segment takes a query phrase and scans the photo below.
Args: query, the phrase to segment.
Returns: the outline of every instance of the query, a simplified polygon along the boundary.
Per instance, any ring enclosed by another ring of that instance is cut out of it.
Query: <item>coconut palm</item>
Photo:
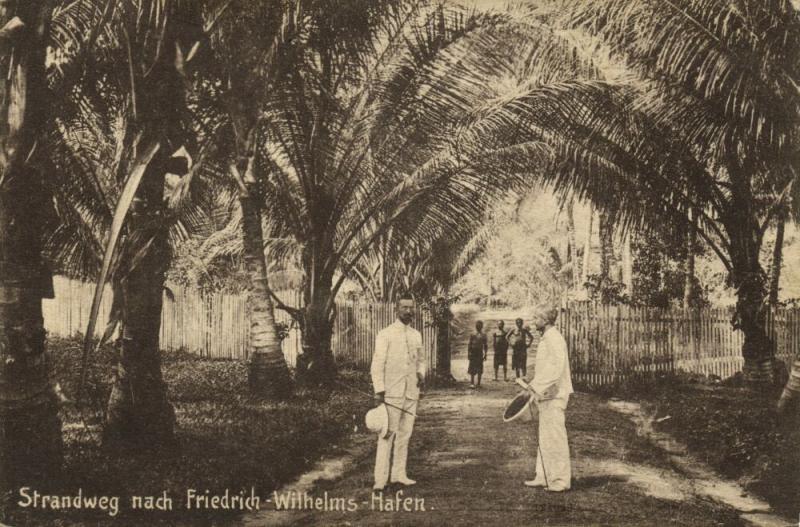
[[[548,177],[559,187],[572,189],[592,199],[598,207],[627,227],[649,225],[686,231],[690,208],[698,213],[698,233],[727,267],[738,294],[736,325],[744,331],[745,375],[753,380],[771,378],[772,352],[764,327],[765,278],[758,257],[763,232],[792,180],[791,162],[796,156],[795,140],[798,105],[796,49],[798,26],[798,15],[788,2],[694,2],[629,2],[609,0],[589,4],[574,2],[572,25],[599,36],[613,54],[640,77],[632,82],[619,81],[574,86],[571,92],[544,102],[542,116],[550,116],[552,123],[531,119],[532,133],[548,135],[563,163]],[[501,127],[520,120],[517,108],[501,121]],[[515,104],[533,105],[526,95]]]
[[[46,47],[49,39],[53,4],[45,1],[32,1],[14,5],[5,2],[0,7],[0,33],[3,41],[0,62],[8,73],[0,87],[0,113],[4,116],[0,140],[0,295],[2,299],[0,362],[0,451],[0,492],[31,481],[44,482],[58,470],[61,457],[61,434],[55,395],[50,387],[41,302],[43,297],[52,297],[52,280],[43,263],[41,251],[42,229],[48,222],[49,203],[45,192],[37,145],[44,141],[50,108],[45,71]]]
[[[330,340],[334,297],[363,257],[389,235],[425,248],[424,240],[448,240],[444,233],[463,233],[462,225],[478,225],[488,204],[509,187],[529,179],[532,159],[549,155],[539,142],[496,141],[483,135],[483,113],[473,112],[487,99],[499,97],[499,88],[508,87],[507,73],[518,66],[542,83],[575,74],[577,61],[572,60],[571,48],[550,31],[536,33],[521,27],[516,19],[502,15],[471,15],[442,7],[421,15],[422,23],[403,24],[414,12],[404,11],[379,27],[368,14],[388,7],[378,2],[365,5],[354,1],[340,11],[342,16],[324,17],[313,11],[306,14],[310,30],[302,33],[303,52],[293,55],[300,61],[275,89],[265,115],[265,139],[269,154],[271,183],[285,205],[273,236],[292,235],[302,247],[302,263],[306,274],[304,308],[299,317],[304,337],[304,353],[298,371],[320,379],[331,370]],[[360,37],[344,47],[330,40],[334,35],[356,31]],[[497,48],[519,44],[526,52],[514,57],[497,52]]]
[[[99,277],[99,293],[105,280],[111,278],[114,292],[113,321],[121,323],[119,360],[108,408],[104,439],[154,447],[172,442],[174,415],[161,374],[158,340],[165,274],[170,261],[170,233],[176,224],[164,198],[167,174],[183,175],[188,172],[187,150],[200,157],[186,99],[187,66],[203,28],[196,3],[173,0],[152,0],[119,4],[78,0],[63,27],[80,27],[86,17],[100,16],[102,28],[96,49],[75,73],[79,81],[74,88],[59,92],[60,108],[52,158],[56,170],[57,203],[62,222],[51,239],[52,249],[66,269]],[[92,336],[100,297],[96,294],[86,340]],[[62,81],[58,71],[54,76],[56,85]],[[67,51],[65,62],[75,62]],[[120,234],[124,234],[124,242],[117,247]],[[68,42],[61,49],[71,50]],[[67,40],[74,34],[64,32]]]
[[[228,179],[235,182],[239,197],[244,261],[250,283],[249,298],[251,332],[249,344],[250,370],[249,376],[251,391],[259,395],[284,397],[291,392],[291,381],[275,322],[273,302],[270,293],[263,226],[265,208],[274,202],[265,185],[265,167],[259,146],[263,106],[276,78],[286,74],[285,68],[292,63],[284,54],[289,49],[301,22],[298,18],[300,4],[279,0],[234,3],[228,8],[210,36],[211,59],[205,75],[215,80],[211,95],[217,100],[207,101],[217,108],[217,118],[223,122],[215,134],[215,140],[222,145],[217,157],[228,158]]]
[[[597,206],[613,211],[624,226],[646,229],[648,223],[678,236],[687,231],[689,209],[698,210],[698,234],[723,262],[733,277],[738,277],[737,287],[739,302],[737,322],[746,335],[744,351],[749,376],[758,371],[769,375],[764,362],[771,363],[770,348],[763,325],[757,323],[763,315],[764,277],[756,253],[744,252],[743,246],[751,243],[757,247],[761,239],[741,240],[741,200],[734,201],[728,191],[732,188],[727,171],[705,167],[705,163],[689,155],[692,148],[676,138],[674,131],[658,125],[648,113],[637,110],[638,95],[632,89],[612,86],[600,87],[576,86],[571,97],[565,97],[550,113],[542,111],[540,115],[547,115],[558,123],[560,130],[554,131],[551,141],[561,149],[560,156],[571,161],[547,176],[557,185],[572,189],[592,199]],[[758,190],[759,199],[766,200],[777,195],[773,183],[761,172],[755,180],[765,185]],[[764,223],[751,208],[753,215],[748,224],[758,231],[752,234],[763,234]],[[749,266],[755,270],[748,274],[741,269]]]
[[[797,158],[797,126],[800,115],[800,60],[800,16],[789,0],[749,0],[721,1],[673,0],[668,2],[611,0],[577,5],[575,23],[601,38],[611,51],[640,76],[641,82],[635,106],[679,141],[675,146],[691,153],[699,164],[673,192],[682,192],[688,199],[699,201],[700,229],[716,240],[713,245],[729,272],[738,297],[734,325],[744,331],[745,374],[750,378],[771,379],[772,349],[765,330],[766,278],[758,257],[763,235],[772,217],[779,211],[781,199],[793,181],[792,161]]]
[[[271,185],[285,211],[271,236],[291,235],[299,242],[305,277],[303,312],[294,312],[302,329],[304,354],[298,362],[299,373],[313,380],[326,380],[334,370],[330,350],[334,298],[348,272],[377,239],[411,206],[412,182],[403,182],[387,165],[396,159],[379,164],[376,156],[389,140],[376,134],[381,125],[386,133],[395,133],[388,125],[403,122],[404,130],[418,129],[422,116],[414,114],[421,109],[401,110],[399,99],[409,103],[423,68],[447,45],[475,26],[472,19],[456,20],[440,10],[436,25],[431,17],[425,27],[418,28],[416,22],[424,6],[422,2],[370,1],[353,0],[330,11],[321,3],[298,4],[296,19],[303,24],[291,46],[284,49],[290,65],[265,103],[264,123]],[[393,153],[397,154],[403,139],[398,137]],[[410,46],[403,46],[402,38],[412,38]],[[407,139],[408,153],[417,145]]]

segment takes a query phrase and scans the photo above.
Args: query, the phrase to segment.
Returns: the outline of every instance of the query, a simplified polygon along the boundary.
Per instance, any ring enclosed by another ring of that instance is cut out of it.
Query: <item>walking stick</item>
[[[363,391],[350,385],[340,381],[336,380],[334,382],[344,387],[349,389],[354,392],[361,394],[371,399],[373,398],[373,395]],[[405,409],[387,402],[384,400],[383,404],[387,405],[386,406],[394,408],[402,412],[417,418],[416,414]]]
[[[522,378],[517,378],[515,382],[522,387],[529,391],[531,395],[531,400],[528,404],[531,415],[532,421],[534,417],[533,407],[532,407],[534,394],[533,390],[529,384],[525,382]],[[539,439],[537,437],[537,448],[538,454],[541,460],[542,469],[546,487],[549,488],[549,484],[546,472],[544,456],[543,456],[541,448]]]

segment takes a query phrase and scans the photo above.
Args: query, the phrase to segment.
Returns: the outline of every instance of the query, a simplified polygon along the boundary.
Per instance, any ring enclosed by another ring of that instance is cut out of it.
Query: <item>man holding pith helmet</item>
[[[426,368],[420,332],[410,326],[415,314],[415,304],[412,297],[405,295],[398,299],[396,306],[396,321],[378,333],[371,365],[371,374],[376,403],[384,406],[388,417],[388,432],[378,436],[373,491],[383,490],[389,482],[409,486],[417,483],[406,474],[406,464],[409,443],[415,419],[420,390],[423,385]]]

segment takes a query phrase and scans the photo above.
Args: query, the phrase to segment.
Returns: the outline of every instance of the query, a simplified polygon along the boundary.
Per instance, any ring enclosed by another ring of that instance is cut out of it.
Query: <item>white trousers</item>
[[[571,482],[571,470],[570,455],[565,420],[565,410],[569,399],[558,398],[538,402],[539,420],[538,442],[535,483],[544,485],[553,490],[565,490],[570,488]]]
[[[407,478],[406,465],[409,443],[413,428],[418,401],[401,398],[387,398],[386,402],[393,406],[387,405],[390,434],[388,438],[378,437],[374,475],[376,487],[383,487],[388,483],[391,471],[391,482]],[[399,408],[403,408],[407,412],[402,412]]]

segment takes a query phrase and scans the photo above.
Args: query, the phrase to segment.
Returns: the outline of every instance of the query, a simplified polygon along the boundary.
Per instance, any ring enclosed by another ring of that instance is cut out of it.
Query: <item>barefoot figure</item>
[[[475,325],[476,331],[470,337],[468,348],[468,357],[469,363],[468,372],[470,376],[470,388],[474,389],[480,386],[481,379],[483,371],[483,363],[486,359],[488,347],[486,335],[482,332],[483,326],[483,322],[477,321]],[[475,383],[475,377],[477,374],[477,386]]]
[[[504,374],[504,380],[507,380],[507,352],[509,345],[506,332],[504,328],[504,321],[498,321],[497,329],[493,333],[494,373],[496,382],[498,379],[498,371],[500,366],[502,366]]]
[[[527,350],[533,340],[533,336],[527,328],[523,327],[523,319],[517,318],[515,322],[515,327],[507,333],[507,337],[512,350],[512,369],[515,369],[516,378],[525,377],[527,372]]]

